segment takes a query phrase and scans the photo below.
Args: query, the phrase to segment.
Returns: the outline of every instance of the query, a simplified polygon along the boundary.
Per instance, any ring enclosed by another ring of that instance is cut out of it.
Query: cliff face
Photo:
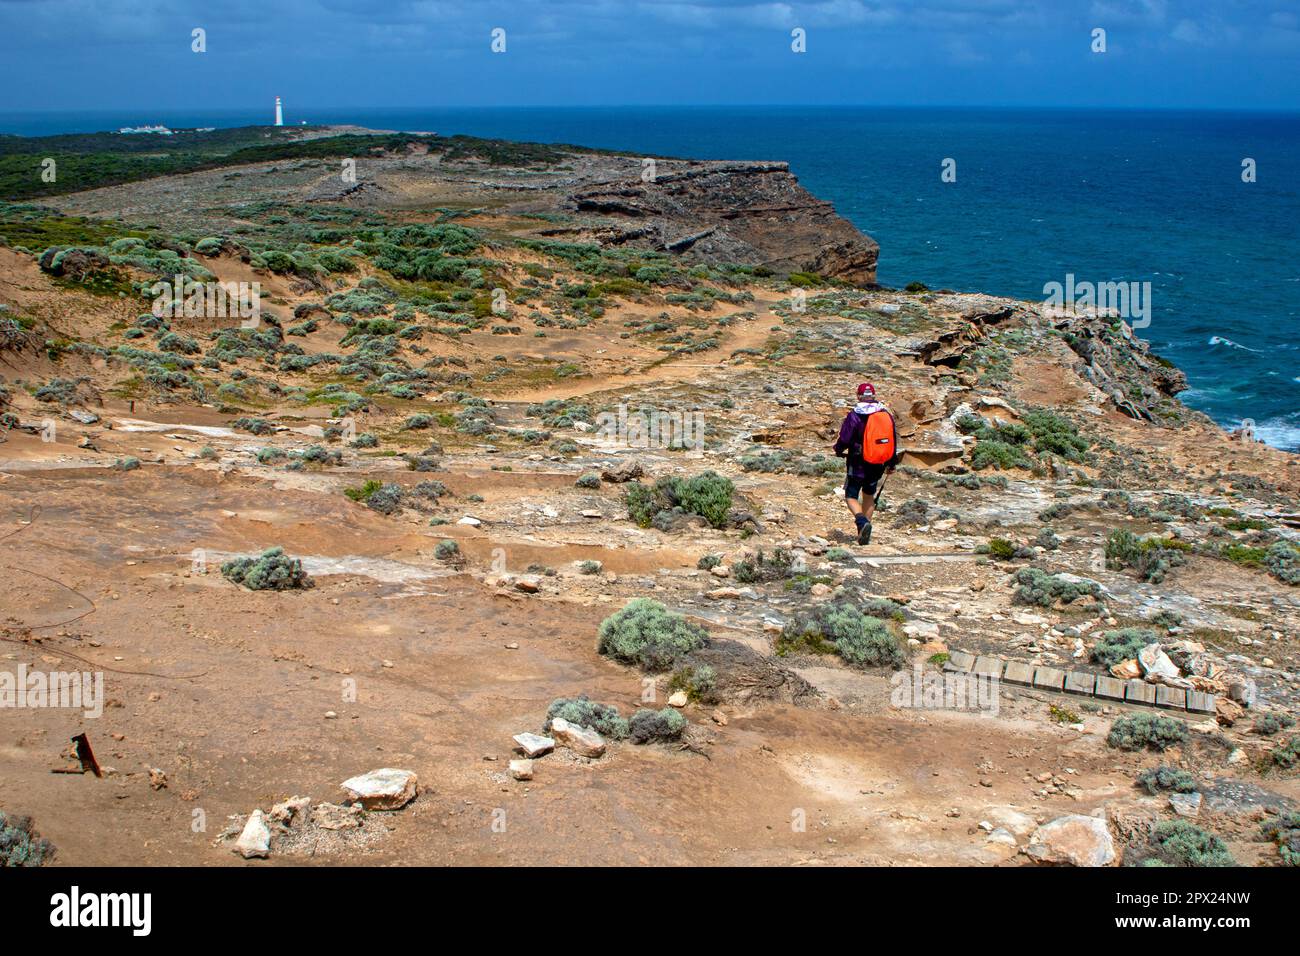
[[[596,235],[602,243],[644,245],[712,263],[752,263],[780,273],[806,271],[865,285],[874,284],[879,245],[837,214],[829,203],[812,196],[798,182],[785,162],[671,163],[650,182],[638,178],[605,182],[573,191],[564,204],[575,213],[599,216],[608,225]]]

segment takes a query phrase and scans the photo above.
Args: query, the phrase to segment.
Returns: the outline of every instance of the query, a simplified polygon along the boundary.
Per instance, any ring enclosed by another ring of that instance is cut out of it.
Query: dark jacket
[[[885,465],[870,465],[863,460],[862,454],[865,424],[869,413],[863,413],[855,409],[847,414],[841,426],[839,436],[834,446],[835,456],[845,458],[848,476],[859,478],[881,474],[885,469],[894,467],[902,453],[896,453],[895,458]]]

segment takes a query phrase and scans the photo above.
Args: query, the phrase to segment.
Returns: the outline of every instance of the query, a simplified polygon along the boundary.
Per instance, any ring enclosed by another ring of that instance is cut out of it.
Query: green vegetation
[[[751,557],[747,556],[736,562],[732,568],[733,575],[738,582],[744,584],[772,582],[789,578],[793,572],[794,562],[794,553],[787,548],[777,547],[769,557],[761,548]]]
[[[684,691],[691,702],[714,704],[718,702],[717,677],[715,670],[707,665],[685,665],[674,671],[668,683],[668,692]]]
[[[1264,839],[1277,845],[1283,864],[1290,866],[1300,866],[1300,812],[1292,811],[1283,811],[1275,819],[1266,821],[1261,825],[1261,834]]]
[[[0,809],[0,867],[38,867],[52,859],[55,853],[55,847],[36,831],[30,818],[7,814]]]
[[[575,482],[575,486],[581,488],[590,490],[601,488],[601,478],[599,474],[595,472],[581,474]]]
[[[201,132],[194,130],[177,131],[162,144],[157,136],[108,133],[78,134],[28,138],[0,136],[0,195],[10,199],[25,199],[62,194],[163,176],[268,161],[298,159],[326,160],[384,155],[402,156],[416,149],[442,155],[444,162],[476,161],[492,166],[526,167],[561,164],[565,152],[592,152],[582,147],[506,142],[459,135],[448,137],[413,134],[346,134],[309,139],[298,138],[303,129],[319,131],[320,127],[244,127]],[[40,174],[46,156],[58,163],[55,182],[45,182]]]
[[[1116,529],[1108,535],[1105,547],[1106,568],[1113,570],[1132,569],[1141,580],[1160,584],[1172,568],[1185,564],[1186,560],[1185,553],[1191,550],[1191,546],[1185,542],[1175,538],[1139,537],[1124,529]]]
[[[1195,777],[1183,770],[1164,765],[1143,770],[1136,780],[1136,784],[1153,796],[1162,792],[1193,793],[1199,789]]]
[[[1266,712],[1255,718],[1252,730],[1256,735],[1271,736],[1295,726],[1296,722],[1295,718],[1286,713],[1278,712]]]
[[[653,526],[665,530],[671,529],[675,519],[685,515],[693,514],[702,517],[713,527],[720,528],[726,525],[735,488],[730,480],[710,470],[690,478],[666,477],[659,479],[652,488],[637,482],[629,482],[624,493],[624,500],[631,518],[641,527]]]
[[[1270,755],[1271,762],[1287,770],[1295,768],[1300,761],[1300,736],[1292,736],[1288,740],[1274,748]]]
[[[636,598],[619,611],[604,620],[599,629],[598,651],[624,663],[635,664],[651,672],[670,670],[683,656],[707,643],[708,633],[704,628],[687,620],[684,616],[669,612],[661,603],[645,598]]]
[[[786,624],[776,644],[776,652],[779,657],[802,651],[821,654],[837,653],[848,663],[856,667],[885,666],[897,669],[907,662],[904,651],[886,621],[863,613],[859,608],[846,601],[829,601],[798,613]]]
[[[629,732],[629,721],[622,717],[615,706],[591,701],[585,694],[575,698],[557,698],[549,705],[543,730],[549,733],[553,719],[562,719],[570,723],[592,730],[609,739],[618,740],[626,738]]]
[[[1108,745],[1122,750],[1135,751],[1150,749],[1162,751],[1186,741],[1189,729],[1185,723],[1163,715],[1138,713],[1120,716],[1113,722],[1107,738]]]
[[[1025,413],[1017,423],[991,422],[974,415],[964,417],[956,423],[960,431],[978,439],[971,457],[972,467],[978,470],[990,467],[1001,469],[1033,467],[1029,452],[1039,455],[1054,455],[1072,462],[1081,462],[1092,443],[1080,435],[1075,425],[1059,415],[1043,409],[1036,409]]]
[[[456,541],[448,539],[443,539],[435,548],[435,556],[438,560],[445,561],[451,560],[460,556],[460,548]]]
[[[628,736],[634,744],[644,744],[656,741],[676,740],[680,738],[688,723],[684,715],[671,706],[657,711],[642,709],[636,712],[628,723]]]
[[[280,546],[265,550],[259,557],[242,557],[231,559],[221,565],[221,572],[228,580],[252,590],[278,590],[305,589],[313,586],[313,581],[304,571],[300,559],[288,557]]]
[[[1104,632],[1092,648],[1091,659],[1107,668],[1112,667],[1124,661],[1136,658],[1141,650],[1150,644],[1159,642],[1154,630],[1138,628],[1125,628],[1123,629]]]
[[[1086,579],[1075,579],[1049,574],[1036,567],[1025,567],[1017,571],[1012,578],[1017,587],[1012,597],[1013,603],[1052,608],[1059,602],[1067,605],[1087,596],[1099,597],[1101,593],[1100,584]]]
[[[1185,820],[1172,820],[1159,822],[1152,830],[1148,846],[1131,861],[1126,858],[1125,865],[1187,867],[1234,867],[1237,863],[1222,840]]]
[[[1081,723],[1081,719],[1077,713],[1064,707],[1052,703],[1049,707],[1049,717],[1052,721],[1060,724],[1073,725]]]

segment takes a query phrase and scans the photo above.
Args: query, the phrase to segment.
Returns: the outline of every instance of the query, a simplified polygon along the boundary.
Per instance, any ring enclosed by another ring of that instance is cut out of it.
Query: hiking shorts
[[[861,495],[874,496],[884,471],[884,465],[867,465],[864,475],[858,476],[851,473],[847,474],[844,490],[844,495],[847,500],[857,500]]]

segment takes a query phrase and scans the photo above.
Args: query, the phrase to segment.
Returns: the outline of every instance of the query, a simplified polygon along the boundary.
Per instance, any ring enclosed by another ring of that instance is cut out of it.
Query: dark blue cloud
[[[732,0],[538,0],[531,2],[435,0],[241,0],[163,3],[152,0],[0,0],[0,110],[153,108],[206,110],[262,104],[278,93],[297,107],[620,104],[815,103],[1057,105],[1293,108],[1300,107],[1300,17],[1286,0],[915,0],[819,0],[809,3]],[[191,53],[191,30],[206,30],[207,53]],[[791,30],[806,30],[807,53],[791,52]],[[492,54],[490,32],[506,29],[506,53]],[[1106,53],[1092,53],[1092,30],[1106,30]]]

